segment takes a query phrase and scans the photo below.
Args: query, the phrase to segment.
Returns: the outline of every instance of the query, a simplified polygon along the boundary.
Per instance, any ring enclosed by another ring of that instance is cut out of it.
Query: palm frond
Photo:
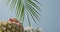
[[[35,2],[39,4],[41,3],[36,0],[32,0]]]
[[[10,8],[13,11],[15,8],[16,16],[17,18],[20,18],[21,21],[24,21],[24,19],[26,14],[25,14],[25,12],[28,12],[31,15],[31,17],[34,20],[35,24],[37,19],[39,21],[40,18],[40,14],[39,11],[40,11],[40,7],[36,3],[40,4],[37,0],[33,0],[33,1],[32,0],[11,0]],[[7,0],[7,5],[8,5],[8,3],[10,3],[10,2],[9,2],[10,0],[9,1]],[[30,18],[29,18],[29,15],[27,15],[28,17],[27,18],[28,18],[28,20],[31,21],[29,20]],[[37,2],[35,3],[35,2]]]
[[[32,8],[34,7],[32,7],[28,4],[26,2],[26,6],[28,7],[26,7],[28,12],[29,12],[32,18],[36,24],[37,24],[35,20],[36,17],[37,21],[40,17],[37,15],[37,13],[33,11],[37,11]]]
[[[32,1],[30,0],[26,0],[27,4],[28,3],[35,8],[40,11],[40,7]]]

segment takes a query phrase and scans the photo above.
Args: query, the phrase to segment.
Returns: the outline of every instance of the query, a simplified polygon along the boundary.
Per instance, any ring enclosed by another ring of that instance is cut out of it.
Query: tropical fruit
[[[0,21],[0,32],[24,32],[23,25],[23,24],[16,19],[12,18],[14,19],[11,18],[7,21]]]

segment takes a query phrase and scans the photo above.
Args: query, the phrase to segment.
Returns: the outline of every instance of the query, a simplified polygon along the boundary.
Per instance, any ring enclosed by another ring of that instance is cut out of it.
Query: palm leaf
[[[36,0],[32,0],[35,2],[39,4],[41,3]]]
[[[36,12],[33,11],[36,11],[32,9],[30,5],[29,7],[29,4],[26,4],[27,7],[25,7],[29,10],[28,11],[36,24],[37,24],[35,20],[35,17],[38,21],[39,17]],[[34,17],[33,18],[33,16],[34,16]]]
[[[34,21],[36,24],[36,20],[39,21],[40,17],[40,12],[39,14],[40,8],[36,3],[41,4],[36,0],[31,1],[33,0],[7,0],[7,4],[8,6],[10,2],[8,1],[11,1],[10,8],[12,11],[15,9],[16,15],[16,17],[20,19],[22,21],[24,21],[25,17],[25,15],[27,15],[28,20],[31,21],[29,19],[30,19],[28,14],[26,14],[25,13],[25,12],[29,13],[31,17]]]

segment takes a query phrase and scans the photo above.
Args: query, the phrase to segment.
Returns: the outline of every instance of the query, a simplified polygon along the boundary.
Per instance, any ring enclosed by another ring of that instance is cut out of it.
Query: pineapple
[[[21,22],[20,24],[18,20],[18,23],[16,19],[12,21],[9,21],[12,19],[9,20],[5,22],[4,21],[0,21],[0,32],[24,32],[23,26]]]

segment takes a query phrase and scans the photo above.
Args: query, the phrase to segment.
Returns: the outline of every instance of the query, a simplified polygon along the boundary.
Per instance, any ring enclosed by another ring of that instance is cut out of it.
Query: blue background
[[[43,30],[43,32],[60,32],[60,0],[38,0],[41,4],[40,8],[41,8],[42,12],[41,13],[42,16],[41,16],[40,23],[38,23],[40,27],[42,27]],[[10,9],[8,7],[4,5],[4,3],[2,2],[3,0],[0,0],[0,20],[7,20],[8,18],[10,18],[10,17],[14,17],[15,15],[14,15],[15,13],[13,12],[12,14],[11,11],[8,11]],[[24,26],[27,27],[28,24],[26,22],[24,22]],[[33,26],[34,25],[34,26],[38,26],[37,25],[31,22]],[[4,0],[5,1],[5,0]]]

